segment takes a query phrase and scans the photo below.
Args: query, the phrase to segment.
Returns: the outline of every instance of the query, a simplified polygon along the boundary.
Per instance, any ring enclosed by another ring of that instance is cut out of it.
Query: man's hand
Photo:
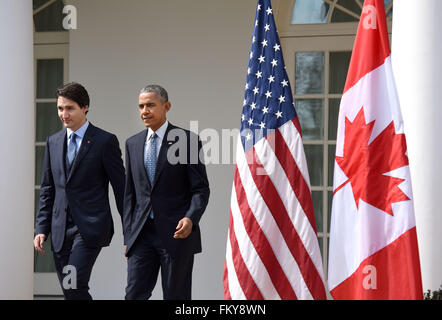
[[[45,252],[45,250],[43,250],[43,246],[46,239],[46,235],[44,234],[40,234],[36,235],[33,241],[35,249],[36,250],[40,253],[44,254]]]
[[[190,234],[192,230],[193,224],[192,220],[189,218],[185,217],[179,221],[177,226],[176,229],[177,230],[174,234],[174,238],[179,239],[183,239],[187,238]]]
[[[124,255],[127,261],[128,258],[127,255],[127,245],[124,245]]]

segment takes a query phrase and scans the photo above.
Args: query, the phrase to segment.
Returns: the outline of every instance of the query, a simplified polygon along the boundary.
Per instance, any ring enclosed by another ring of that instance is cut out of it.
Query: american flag
[[[300,126],[294,106],[291,89],[285,68],[280,43],[275,24],[270,0],[259,0],[258,3],[246,79],[245,94],[241,119],[241,133],[237,144],[236,163],[232,191],[230,217],[223,280],[225,299],[326,299],[322,262],[318,242],[307,166],[302,142]]]

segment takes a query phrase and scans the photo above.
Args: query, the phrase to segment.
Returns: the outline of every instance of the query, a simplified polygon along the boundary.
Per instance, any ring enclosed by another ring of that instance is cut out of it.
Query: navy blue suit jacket
[[[197,135],[181,128],[176,127],[169,123],[159,152],[153,185],[149,181],[144,163],[144,147],[148,130],[146,129],[128,139],[126,143],[126,177],[123,222],[124,234],[124,240],[127,247],[126,251],[128,255],[144,224],[147,219],[151,208],[153,208],[155,225],[165,248],[173,257],[182,254],[193,254],[201,252],[201,239],[199,222],[208,202],[210,191],[205,166],[200,160],[199,155],[202,146]],[[193,224],[192,233],[185,239],[177,239],[173,238],[178,222],[185,217],[191,218]],[[179,160],[176,164],[174,160]]]
[[[72,165],[69,175],[66,174],[66,128],[48,137],[46,145],[40,193],[40,203],[35,225],[35,234],[51,234],[52,250],[56,252],[61,250],[64,241],[68,206],[73,220],[87,245],[93,247],[101,247],[109,245],[114,232],[113,222],[108,198],[109,181],[112,185],[118,210],[121,216],[123,209],[124,187],[125,173],[118,140],[116,136],[96,127],[89,123],[76,157]]]

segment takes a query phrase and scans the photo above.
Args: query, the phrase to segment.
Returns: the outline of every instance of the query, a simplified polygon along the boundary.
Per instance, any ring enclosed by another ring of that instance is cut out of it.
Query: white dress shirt
[[[157,135],[156,144],[156,153],[157,159],[159,154],[163,139],[165,135],[168,124],[168,123],[167,119],[164,124],[159,128],[155,131]],[[152,129],[148,127],[148,131],[145,143],[145,154],[150,147],[150,143],[149,142],[150,138],[154,132]]]
[[[70,137],[71,139],[71,134],[74,132],[76,135],[76,154],[78,153],[78,149],[79,150],[84,136],[89,124],[89,122],[87,119],[86,121],[80,128],[75,131],[73,131],[69,128],[67,128],[67,145],[69,145]]]

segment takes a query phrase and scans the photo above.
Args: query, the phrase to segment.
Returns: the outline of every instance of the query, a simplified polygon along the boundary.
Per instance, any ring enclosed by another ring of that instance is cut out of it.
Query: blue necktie
[[[156,133],[153,133],[148,141],[149,147],[146,143],[145,160],[145,165],[147,172],[151,185],[152,188],[153,186],[157,159],[156,142],[156,137],[157,137]],[[153,219],[154,215],[153,214],[153,210],[151,210],[149,214],[149,216]]]
[[[70,138],[67,150],[67,169],[70,170],[72,164],[74,159],[75,159],[77,149],[76,140],[76,134],[74,133],[72,133],[70,137]]]

